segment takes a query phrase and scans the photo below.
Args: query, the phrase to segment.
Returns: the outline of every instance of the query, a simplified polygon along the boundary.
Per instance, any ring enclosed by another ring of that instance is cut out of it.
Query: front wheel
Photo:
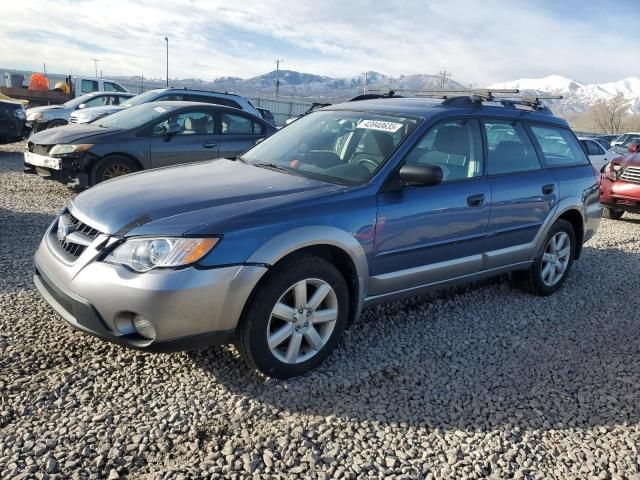
[[[98,183],[131,173],[136,172],[138,168],[137,164],[132,159],[118,155],[112,155],[99,160],[95,163],[91,169],[90,176],[90,185],[92,186]]]
[[[545,246],[541,255],[535,259],[533,264],[529,270],[523,273],[523,285],[529,292],[543,296],[551,295],[559,289],[566,279],[572,265],[575,254],[576,246],[575,234],[572,226],[567,220],[559,219],[551,227],[545,239]]]
[[[340,340],[348,316],[349,302],[349,293],[346,281],[334,265],[318,257],[310,255],[300,255],[275,266],[258,288],[245,311],[236,332],[236,347],[249,366],[272,378],[285,379],[303,374],[317,366],[327,358]]]
[[[604,208],[603,211],[603,217],[609,219],[615,220],[619,220],[624,214],[624,210],[617,210],[608,208]]]

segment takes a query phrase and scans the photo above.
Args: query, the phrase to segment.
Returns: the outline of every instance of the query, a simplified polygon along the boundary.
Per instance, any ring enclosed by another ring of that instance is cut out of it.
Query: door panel
[[[487,160],[492,192],[491,211],[486,246],[485,269],[491,269],[529,260],[534,247],[533,241],[558,199],[558,182],[548,169],[542,169],[538,156],[531,140],[523,125],[517,122],[488,120],[482,123],[486,136],[488,156]]]
[[[248,150],[256,144],[257,140],[264,137],[262,135],[220,135],[216,137],[219,144],[219,156],[222,158],[235,158]]]
[[[435,165],[443,170],[443,181],[440,185],[425,187],[409,186],[378,194],[378,214],[369,295],[378,295],[425,285],[480,272],[490,212],[491,184],[484,175],[481,134],[476,120],[462,119],[443,122],[429,129],[411,150],[403,162],[408,165]]]
[[[481,271],[485,239],[489,217],[490,184],[484,177],[464,182],[458,182],[430,187],[408,187],[396,192],[381,193],[378,197],[378,215],[372,274],[374,278],[370,281],[370,295],[376,295],[441,281]],[[469,198],[483,194],[485,199],[481,205],[469,206]]]
[[[150,152],[152,168],[157,168],[172,165],[218,158],[218,146],[215,135],[175,135],[167,141],[161,136],[153,136],[150,140]],[[211,147],[205,147],[205,145],[214,145]]]

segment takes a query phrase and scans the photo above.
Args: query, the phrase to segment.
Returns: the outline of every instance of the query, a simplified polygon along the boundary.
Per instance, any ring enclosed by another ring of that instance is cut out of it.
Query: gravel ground
[[[590,241],[561,292],[547,299],[526,295],[502,279],[368,309],[346,334],[343,343],[326,363],[305,377],[284,382],[262,379],[247,369],[232,347],[169,355],[144,354],[105,343],[68,328],[36,293],[31,281],[31,257],[46,226],[71,193],[65,187],[20,173],[20,154],[0,153],[0,478],[216,478],[275,477],[344,478],[369,477],[430,478],[640,478],[640,329],[639,325],[640,217],[628,215],[620,222],[603,220],[598,236]],[[23,145],[2,148],[19,151]]]

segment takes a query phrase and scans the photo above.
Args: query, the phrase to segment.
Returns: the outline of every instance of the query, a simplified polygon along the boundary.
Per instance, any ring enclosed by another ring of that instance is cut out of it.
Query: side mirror
[[[169,141],[173,135],[180,133],[182,129],[179,124],[175,123],[168,124],[168,128],[164,129],[164,132],[162,132],[165,141]]]
[[[78,105],[77,109],[82,109],[87,108],[87,104],[83,103],[79,105]]]
[[[631,153],[636,153],[640,152],[640,144],[635,143],[631,143],[628,147],[628,151]]]
[[[440,184],[443,178],[443,172],[440,166],[428,164],[422,165],[408,165],[404,164],[401,168],[398,174],[399,178],[405,185],[412,186],[432,186]]]

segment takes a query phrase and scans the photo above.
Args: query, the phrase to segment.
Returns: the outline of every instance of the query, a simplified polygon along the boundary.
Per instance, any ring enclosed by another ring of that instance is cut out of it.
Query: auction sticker
[[[155,107],[154,110],[160,113],[163,113],[167,111],[165,108],[158,106],[159,107]]]
[[[357,128],[363,128],[367,129],[378,130],[392,133],[397,132],[404,124],[393,122],[382,121],[376,120],[362,120],[357,124]]]

